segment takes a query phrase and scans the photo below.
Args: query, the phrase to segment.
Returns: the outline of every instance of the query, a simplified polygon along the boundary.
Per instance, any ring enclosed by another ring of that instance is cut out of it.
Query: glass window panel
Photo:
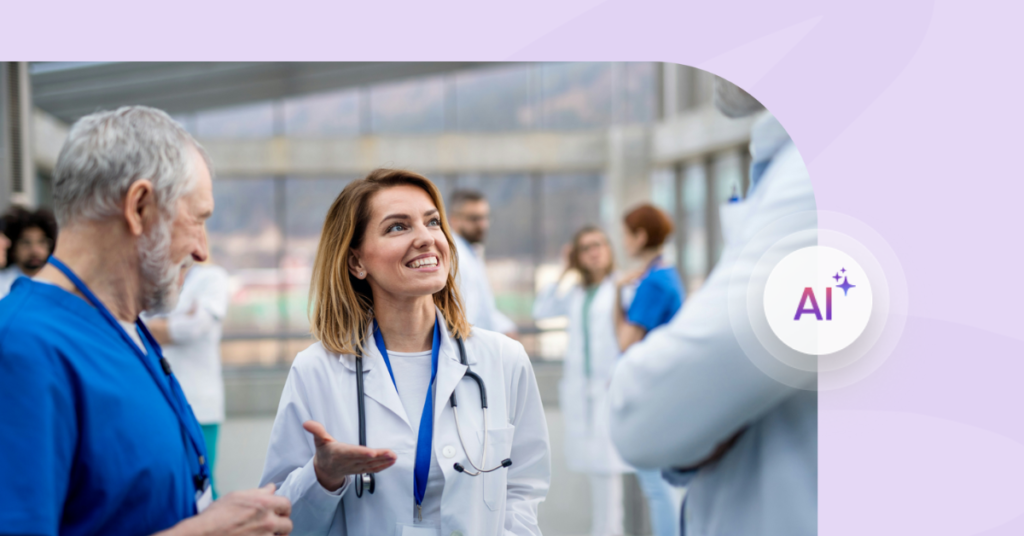
[[[519,325],[532,325],[534,226],[534,207],[530,176],[523,174],[513,175],[462,175],[455,181],[458,188],[478,190],[485,195],[490,205],[490,226],[484,250],[484,258],[497,308]]]
[[[258,333],[276,333],[279,328],[278,279],[277,259],[281,241],[281,232],[276,222],[274,180],[269,178],[236,179],[218,178],[212,183],[216,207],[213,215],[207,223],[211,260],[228,271],[231,299],[224,327],[225,336]]]
[[[353,136],[359,134],[359,94],[357,89],[343,91],[317,94],[284,100],[284,127],[286,136],[309,137]]]
[[[238,139],[265,138],[272,137],[274,133],[274,105],[270,100],[258,103],[227,108],[207,110],[195,114],[195,134],[197,138],[218,139]]]
[[[687,281],[687,291],[692,294],[701,286],[708,272],[707,209],[707,184],[704,165],[698,163],[686,165],[683,180],[683,201],[687,228],[685,240],[684,264]]]
[[[427,78],[417,78],[391,84],[371,87],[370,101],[372,130],[378,133],[421,133],[442,131],[444,126],[444,82],[442,77],[431,77]]]
[[[186,113],[184,114],[177,114],[171,115],[172,119],[179,123],[182,127],[192,135],[197,137],[196,130],[196,114],[192,113]]]
[[[653,171],[651,175],[651,189],[652,193],[651,202],[667,213],[678,231],[678,214],[676,208],[676,184],[674,171],[670,168],[661,168]],[[678,265],[678,250],[676,244],[676,231],[666,241],[663,251],[663,258],[667,264]]]
[[[342,190],[353,179],[332,177],[328,178],[285,178],[284,194],[285,198],[284,211],[285,238],[284,255],[281,268],[284,282],[283,293],[288,331],[296,334],[309,332],[308,310],[309,292],[312,270],[322,229],[328,210]]]
[[[564,245],[570,243],[576,232],[585,225],[601,225],[601,201],[604,179],[602,175],[594,173],[579,173],[577,174],[553,174],[544,176],[542,190],[542,231],[543,241],[541,253],[541,260],[543,264],[554,263],[562,265],[562,249]]]
[[[657,64],[649,62],[632,62],[626,64],[625,91],[625,118],[628,123],[645,123],[653,121],[655,113],[655,101],[656,93],[655,89]]]
[[[516,66],[465,71],[456,74],[455,89],[457,128],[461,131],[503,131],[523,129],[531,125],[531,109],[529,96],[530,65],[514,65]]]
[[[543,119],[543,127],[547,129],[575,129],[594,128],[607,125],[612,121],[612,81],[613,71],[610,63],[552,63],[542,65],[543,91],[542,99]]]

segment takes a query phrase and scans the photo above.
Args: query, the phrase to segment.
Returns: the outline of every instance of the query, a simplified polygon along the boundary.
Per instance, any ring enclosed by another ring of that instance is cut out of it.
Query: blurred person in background
[[[673,231],[672,220],[665,212],[650,204],[643,204],[630,211],[623,219],[624,245],[626,252],[639,267],[620,278],[616,295],[618,301],[614,310],[615,330],[619,348],[624,352],[643,339],[649,332],[667,323],[682,306],[685,294],[681,280],[675,268],[664,263],[662,253],[666,240]],[[652,529],[655,536],[674,536],[679,533],[677,517],[676,495],[658,468],[640,465],[636,473],[650,507]]]
[[[5,225],[2,218],[0,218],[0,266],[6,266],[7,262],[7,252],[12,242],[7,237],[5,233]],[[0,300],[5,295],[0,292]]]
[[[459,261],[459,276],[458,285],[465,304],[465,311],[470,324],[480,328],[498,332],[515,338],[517,329],[514,322],[497,309],[491,286],[487,278],[486,267],[477,249],[482,247],[489,229],[490,206],[485,197],[480,192],[469,190],[457,190],[451,194],[449,202],[449,221],[453,230]]]
[[[546,422],[536,379],[524,346],[506,336],[468,324],[455,280],[461,267],[437,186],[421,175],[403,170],[379,169],[345,187],[329,209],[316,256],[311,287],[311,328],[318,342],[298,354],[288,374],[271,435],[262,482],[281,484],[279,493],[293,500],[296,534],[366,535],[541,535],[537,523],[538,506],[546,497],[550,480],[550,452]]]
[[[6,254],[10,265],[0,272],[0,298],[9,292],[14,280],[22,276],[33,278],[42,268],[53,251],[57,236],[57,224],[51,212],[45,209],[31,211],[21,207],[14,207],[3,217],[5,233],[10,242]]]
[[[816,373],[790,370],[793,386],[787,385],[765,374],[749,357],[737,339],[738,330],[751,330],[750,326],[733,322],[729,313],[730,286],[768,276],[754,273],[760,257],[784,244],[789,253],[816,244],[817,218],[814,194],[808,172],[797,149],[781,124],[755,99],[735,85],[716,77],[715,104],[729,118],[760,114],[751,131],[751,185],[746,199],[736,205],[737,210],[723,211],[723,229],[730,229],[719,261],[704,285],[666,326],[653,331],[623,354],[611,385],[613,439],[626,460],[642,467],[679,468],[667,472],[689,482],[681,519],[685,535],[807,536],[817,534],[817,406]],[[758,359],[775,360],[761,347]]]
[[[209,470],[214,500],[218,497],[214,476],[216,465],[219,430],[225,416],[224,405],[224,388],[220,355],[220,344],[223,322],[229,306],[228,275],[223,268],[207,263],[193,265],[187,272],[177,305],[169,314],[145,317],[147,327],[164,349],[164,354],[176,376],[197,420],[201,426],[206,447]]]
[[[563,365],[563,374],[559,388],[559,404],[566,424],[565,447],[566,462],[570,470],[587,474],[591,485],[591,536],[621,536],[624,531],[623,473],[633,472],[633,468],[623,461],[612,443],[609,426],[608,388],[619,352],[615,334],[614,315],[616,286],[613,276],[613,254],[606,235],[599,227],[587,226],[577,232],[566,250],[566,266],[561,278],[544,289],[534,301],[533,316],[538,319],[569,316],[569,342]],[[565,290],[563,283],[568,275],[578,275],[578,280]]]
[[[214,211],[210,159],[188,133],[164,112],[146,107],[126,107],[83,117],[71,127],[53,171],[54,207],[63,238],[49,261],[34,278],[19,278],[0,304],[0,431],[0,534],[73,535],[269,535],[290,533],[290,502],[273,494],[274,486],[231,494],[212,503],[202,432],[158,345],[138,316],[143,311],[163,312],[173,309],[187,266],[208,256],[204,222]]]

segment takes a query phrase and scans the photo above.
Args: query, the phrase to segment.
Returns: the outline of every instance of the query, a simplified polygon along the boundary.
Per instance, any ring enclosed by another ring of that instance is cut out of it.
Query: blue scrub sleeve
[[[33,342],[30,337],[14,337],[8,334],[0,334],[0,408],[4,409],[0,422],[0,522],[0,534],[57,535],[70,479],[78,430],[71,383],[50,349]]]
[[[653,277],[649,276],[641,282],[637,289],[636,293],[627,313],[627,320],[631,323],[642,327],[649,332],[670,320],[673,312],[671,307],[679,298],[673,295],[673,291],[658,284]]]

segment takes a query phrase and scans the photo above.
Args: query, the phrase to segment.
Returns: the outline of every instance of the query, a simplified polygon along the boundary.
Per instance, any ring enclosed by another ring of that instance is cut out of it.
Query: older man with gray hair
[[[190,135],[162,111],[144,107],[128,107],[83,117],[71,129],[54,169],[54,206],[62,234],[53,257],[34,279],[20,278],[0,305],[0,404],[5,414],[0,423],[0,534],[93,534],[242,535],[289,534],[290,502],[273,494],[273,486],[231,494],[211,504],[207,462],[201,429],[155,340],[138,317],[142,311],[163,312],[174,307],[183,276],[192,263],[208,257],[204,222],[214,211],[209,157]]]

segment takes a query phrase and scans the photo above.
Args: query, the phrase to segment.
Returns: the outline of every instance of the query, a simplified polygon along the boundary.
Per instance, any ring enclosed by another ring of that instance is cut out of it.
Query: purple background
[[[885,364],[866,380],[843,390],[820,393],[820,523],[822,535],[907,534],[952,535],[1024,535],[1024,314],[1020,284],[1023,176],[1017,156],[1021,149],[1024,2],[882,1],[836,2],[680,2],[575,0],[557,3],[525,0],[503,5],[480,1],[442,2],[183,2],[146,5],[138,2],[9,3],[0,43],[2,60],[642,60],[675,62],[701,67],[738,82],[768,106],[793,135],[811,171],[820,208],[845,213],[871,226],[897,253],[907,279],[910,308],[902,338]]]

